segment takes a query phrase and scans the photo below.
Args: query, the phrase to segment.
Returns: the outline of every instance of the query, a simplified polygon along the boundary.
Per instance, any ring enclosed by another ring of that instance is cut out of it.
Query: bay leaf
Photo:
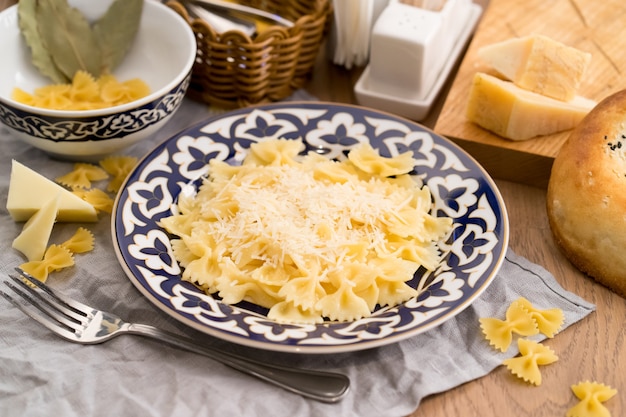
[[[102,54],[103,73],[112,72],[123,60],[131,46],[138,30],[142,13],[144,0],[115,0],[109,7],[106,13],[99,18],[93,25],[93,29],[100,46]]]
[[[55,64],[70,80],[78,70],[86,71],[96,78],[101,75],[102,63],[100,47],[95,35],[88,21],[79,10],[70,6],[66,0],[39,0],[36,15],[39,34]]]
[[[54,62],[47,48],[41,38],[38,30],[37,17],[37,10],[38,0],[22,0],[18,2],[18,23],[20,31],[24,39],[30,50],[31,61],[41,74],[49,78],[56,83],[67,83],[69,80],[62,71],[60,71]]]

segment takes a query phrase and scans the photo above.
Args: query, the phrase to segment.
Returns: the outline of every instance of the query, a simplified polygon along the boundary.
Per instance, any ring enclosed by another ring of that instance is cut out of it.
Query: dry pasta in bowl
[[[182,278],[196,284],[209,293],[218,295],[224,303],[233,304],[246,300],[269,309],[268,318],[287,323],[321,323],[324,318],[339,321],[350,321],[370,316],[376,306],[393,306],[418,295],[418,291],[407,284],[421,266],[432,272],[440,263],[440,252],[437,245],[451,230],[451,218],[431,216],[432,201],[429,189],[410,177],[414,164],[410,152],[391,158],[383,158],[368,143],[352,148],[345,161],[333,161],[312,151],[301,157],[305,147],[301,140],[274,139],[252,144],[248,155],[238,167],[215,159],[210,161],[208,176],[195,195],[179,197],[177,214],[161,219],[160,225],[175,236],[172,242],[173,253],[184,269]]]
[[[286,102],[261,105],[221,114],[183,130],[154,149],[139,162],[120,189],[112,213],[113,242],[118,259],[128,278],[150,302],[177,320],[207,334],[245,346],[286,352],[325,354],[365,349],[392,343],[436,327],[468,307],[496,277],[508,245],[508,221],[504,204],[494,182],[468,154],[446,139],[413,122],[363,107],[311,102]]]
[[[31,93],[16,87],[13,91],[12,97],[15,101],[26,105],[56,110],[92,110],[113,107],[133,102],[150,94],[150,88],[143,80],[136,78],[120,81],[112,74],[104,75],[96,79],[88,73],[79,70],[69,84],[52,84],[37,88]]]

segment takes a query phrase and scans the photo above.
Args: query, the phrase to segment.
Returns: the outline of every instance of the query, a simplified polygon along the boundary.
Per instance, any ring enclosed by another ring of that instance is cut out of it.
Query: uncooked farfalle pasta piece
[[[92,187],[92,181],[100,181],[108,178],[108,175],[105,170],[95,165],[86,163],[75,163],[72,171],[64,175],[57,177],[56,181],[73,189],[88,189]]]
[[[85,201],[93,206],[98,212],[102,212],[111,213],[113,208],[114,200],[105,192],[97,188],[93,188],[88,190],[76,189],[72,192],[78,196]]]
[[[149,85],[137,78],[121,82],[112,75],[104,75],[96,80],[88,73],[84,71],[77,71],[70,84],[52,84],[35,89],[32,94],[16,87],[12,93],[12,98],[21,103],[36,107],[58,110],[91,110],[115,106],[131,102],[148,95],[150,91]]]
[[[313,152],[303,156],[304,145],[301,140],[268,140],[251,145],[249,154],[240,166],[232,166],[222,161],[212,160],[209,165],[209,174],[195,196],[180,196],[175,214],[160,220],[160,225],[173,235],[172,248],[175,257],[183,268],[182,278],[196,284],[209,293],[218,293],[224,303],[231,304],[248,301],[269,309],[268,318],[281,322],[318,323],[324,320],[350,321],[371,315],[376,306],[396,305],[417,295],[417,290],[407,284],[420,266],[431,271],[438,266],[441,256],[438,244],[451,230],[452,220],[431,215],[432,202],[430,189],[407,177],[414,165],[411,156],[398,156],[400,162],[388,161],[365,145],[353,148],[344,162],[332,161]],[[372,174],[381,172],[403,178],[390,178]]]
[[[603,384],[596,382],[584,381],[571,387],[574,394],[580,401],[576,405],[569,409],[566,415],[568,417],[610,417],[611,413],[602,403],[607,401],[617,394],[617,390]]]
[[[99,165],[112,177],[109,182],[106,189],[110,192],[115,193],[120,189],[121,185],[128,175],[136,165],[138,160],[136,157],[121,155],[113,155],[105,158],[99,162]]]
[[[94,236],[90,231],[80,226],[75,233],[68,239],[59,245],[52,244],[47,248],[42,260],[29,262],[19,265],[23,270],[44,283],[52,272],[57,271],[75,265],[73,254],[85,253],[94,249]]]
[[[507,350],[512,340],[513,333],[523,336],[537,335],[539,331],[536,322],[532,316],[522,303],[515,301],[511,303],[506,312],[506,319],[502,320],[495,318],[481,318],[479,319],[483,333],[491,345],[503,352]]]
[[[541,333],[550,338],[554,337],[564,323],[564,314],[562,310],[558,308],[546,309],[544,310],[536,309],[529,300],[521,296],[517,301],[527,310],[536,322],[538,328]]]
[[[132,102],[150,94],[150,88],[145,82],[138,78],[135,78],[120,82],[114,76],[107,76],[98,80],[101,87],[101,97],[104,103],[108,103],[112,106],[119,105]]]
[[[504,360],[503,363],[513,374],[527,382],[537,386],[541,385],[542,378],[539,366],[553,363],[557,361],[558,357],[552,349],[540,343],[526,339],[518,339],[518,347],[520,352],[520,356]]]
[[[73,236],[64,242],[59,245],[67,249],[71,252],[76,254],[79,253],[84,253],[93,250],[94,246],[94,236],[92,232],[85,228],[79,227]]]
[[[28,262],[20,265],[20,268],[42,282],[45,282],[51,272],[60,270],[74,265],[74,260],[72,252],[68,249],[60,245],[52,244],[47,249],[42,260]]]

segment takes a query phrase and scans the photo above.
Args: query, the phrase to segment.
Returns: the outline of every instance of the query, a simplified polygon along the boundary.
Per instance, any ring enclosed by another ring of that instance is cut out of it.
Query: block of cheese
[[[578,96],[567,102],[554,99],[522,89],[511,82],[502,80],[491,75],[479,72],[475,74],[470,92],[466,115],[468,120],[500,136],[513,140],[525,140],[541,135],[547,135],[570,129],[576,126],[592,108],[596,105],[595,101]]]
[[[564,101],[572,100],[577,94],[583,76],[591,59],[591,54],[563,44],[545,36],[535,35],[519,38],[515,38],[482,47],[477,52],[479,58],[505,77],[520,87],[549,97]]]
[[[13,159],[7,202],[7,209],[15,221],[26,221],[46,203],[59,195],[59,204],[57,218],[57,222],[94,222],[98,220],[96,211],[93,206],[59,185]]]
[[[29,261],[37,261],[43,259],[44,254],[56,219],[60,200],[59,194],[51,199],[47,200],[37,212],[25,223],[21,232],[13,241],[12,247],[23,253]]]

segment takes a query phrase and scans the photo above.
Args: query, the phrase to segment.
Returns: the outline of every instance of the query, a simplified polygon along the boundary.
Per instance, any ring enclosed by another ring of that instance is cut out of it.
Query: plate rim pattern
[[[493,180],[474,158],[454,143],[423,126],[404,118],[356,105],[304,101],[265,104],[235,110],[209,118],[176,134],[157,146],[142,159],[126,180],[116,198],[111,218],[113,245],[118,259],[126,275],[147,299],[170,316],[195,329],[224,340],[251,347],[284,352],[325,354],[367,349],[393,343],[429,330],[457,315],[471,304],[495,278],[503,262],[508,247],[509,227],[505,204]],[[431,189],[435,198],[434,210],[455,218],[454,238],[442,245],[447,259],[436,272],[422,276],[414,282],[421,295],[399,306],[380,308],[371,317],[347,323],[325,323],[317,325],[275,324],[251,305],[229,306],[179,278],[180,269],[173,257],[165,232],[157,226],[158,219],[169,213],[177,195],[206,172],[206,163],[211,157],[237,161],[242,159],[249,144],[262,138],[281,137],[293,139],[302,136],[313,150],[323,150],[329,157],[345,158],[344,151],[360,141],[368,141],[386,156],[412,150],[416,159],[416,172]]]

